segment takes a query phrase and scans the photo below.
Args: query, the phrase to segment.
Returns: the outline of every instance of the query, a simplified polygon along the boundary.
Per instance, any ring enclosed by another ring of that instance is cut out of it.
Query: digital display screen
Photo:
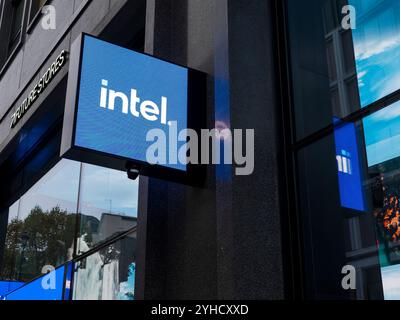
[[[167,159],[166,164],[159,164],[164,166],[186,172],[186,164],[170,161],[168,156],[171,145],[178,150],[186,141],[178,142],[177,134],[187,128],[188,88],[188,69],[159,59],[114,45],[84,34],[77,105],[75,135],[74,146],[114,156],[148,163],[146,155],[148,148],[156,142],[164,143],[165,147],[158,149],[158,157]],[[166,141],[145,140],[151,129],[162,131],[165,135]],[[178,144],[169,144],[170,139]]]
[[[1,299],[7,294],[17,289],[23,285],[25,284],[23,282],[11,281],[0,281],[0,299]]]
[[[8,300],[62,300],[63,296],[64,277],[64,273],[65,267],[63,266],[23,286],[19,289],[6,295],[5,299]]]

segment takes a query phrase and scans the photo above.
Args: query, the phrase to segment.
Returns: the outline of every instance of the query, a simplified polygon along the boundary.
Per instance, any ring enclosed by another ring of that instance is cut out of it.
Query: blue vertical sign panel
[[[349,123],[335,129],[336,158],[337,162],[340,197],[342,207],[343,207],[359,211],[365,211],[365,202],[362,182],[358,149],[356,130],[354,123]]]

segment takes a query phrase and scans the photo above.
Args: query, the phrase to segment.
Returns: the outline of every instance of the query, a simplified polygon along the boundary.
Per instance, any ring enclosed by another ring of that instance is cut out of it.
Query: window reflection
[[[41,9],[42,11],[42,7],[45,5],[46,1],[47,0],[31,0],[31,5],[30,9],[29,22],[33,21],[32,20]]]
[[[78,242],[78,253],[84,252],[91,248],[95,245],[123,231],[125,231],[133,227],[137,224],[137,198],[138,186],[137,181],[128,180],[125,172],[116,171],[92,165],[84,164],[82,168],[82,174],[80,192],[80,200],[79,209],[81,222],[80,225],[80,238]]]
[[[11,20],[11,26],[8,50],[8,56],[10,55],[15,48],[18,42],[19,37],[20,38],[23,19],[24,9],[24,2],[26,2],[22,0],[19,0],[15,1],[10,1],[11,5],[12,5]]]
[[[300,1],[288,0],[288,22],[293,89],[293,106],[295,117],[296,142],[333,123],[336,127],[331,134],[318,138],[296,151],[304,246],[307,295],[316,298],[389,299],[400,299],[400,106],[400,102],[392,103],[371,115],[366,116],[355,112],[400,89],[400,70],[397,66],[400,56],[400,2],[396,0],[310,0],[307,7]],[[338,272],[347,264],[354,266],[357,272],[357,291],[345,291],[341,286],[342,275]],[[350,31],[342,28],[342,7],[349,4],[356,8],[356,29]],[[351,116],[358,119],[346,124],[343,119]]]
[[[77,253],[85,252],[99,243],[131,228],[137,224],[137,183],[127,179],[126,173],[63,159],[57,164],[35,184],[17,201],[8,208],[8,222],[1,274],[2,280],[27,282],[41,274],[43,266],[50,265],[56,267],[73,258],[75,240],[77,240]],[[80,220],[81,230],[76,230],[78,216]],[[78,206],[78,197],[81,201]],[[77,232],[80,236],[76,239]]]
[[[399,132],[396,123],[397,122],[396,115],[399,111],[399,102],[372,115],[364,120],[365,133],[367,146],[367,152],[369,168],[369,177],[375,181],[374,185],[373,196],[374,203],[373,212],[375,223],[383,287],[385,299],[400,299],[400,273],[396,273],[400,268],[400,206],[399,202],[400,192],[400,154],[398,146]]]
[[[73,291],[73,300],[134,300],[135,286],[135,272],[136,264],[135,260],[136,244],[136,231],[118,241],[104,248],[75,264],[74,282]]]
[[[398,174],[400,150],[400,132],[399,127],[400,103],[397,102],[363,119],[364,132],[369,178],[372,184],[372,212],[374,217],[376,236],[383,289],[385,299],[400,299],[400,276],[395,272],[399,270],[400,256],[399,244],[400,236],[400,217],[399,194],[400,179]],[[376,1],[350,0],[349,2],[357,9],[357,27],[353,32],[355,59],[357,67],[359,92],[362,106],[366,106],[378,100],[399,89],[400,69],[395,66],[400,57],[400,3],[395,0]]]
[[[392,127],[396,120],[393,114],[397,113],[397,104],[381,110],[362,120],[345,124],[339,122],[333,134],[312,144],[298,152],[298,159],[300,194],[304,222],[306,253],[306,271],[310,273],[307,285],[311,285],[311,295],[321,298],[400,299],[400,273],[396,272],[400,270],[400,154],[397,148],[397,128]],[[336,272],[346,265],[355,266],[357,273],[357,290],[353,292],[345,292],[341,286],[341,274]]]
[[[390,160],[400,156],[400,102],[396,103],[383,109],[364,119],[363,123],[364,123],[365,136],[368,159],[368,165],[373,166]]]
[[[293,87],[296,139],[300,140],[327,126],[332,125],[332,118],[343,118],[360,109],[360,105],[354,56],[352,32],[343,29],[341,25],[342,19],[342,7],[349,3],[344,0],[308,0],[306,6],[302,1],[294,0],[288,0],[288,21],[290,40],[290,65],[292,72]]]
[[[400,68],[396,66],[400,58],[400,2],[397,0],[373,1],[357,0],[351,0],[348,2],[356,8],[357,16],[357,26],[353,33],[355,56],[358,75],[358,82],[361,100],[361,104],[363,107],[399,89],[400,73]]]
[[[5,262],[3,266],[3,278],[11,280],[29,281],[41,273],[43,266],[48,265],[57,266],[72,258],[76,213],[76,207],[78,192],[80,164],[72,161],[62,160],[15,203],[10,207],[9,212],[5,251]]]
[[[2,280],[18,280],[17,267],[16,263],[17,261],[18,245],[22,228],[22,226],[18,219],[19,199],[9,208],[8,223],[6,235],[6,239],[3,256],[2,275]]]

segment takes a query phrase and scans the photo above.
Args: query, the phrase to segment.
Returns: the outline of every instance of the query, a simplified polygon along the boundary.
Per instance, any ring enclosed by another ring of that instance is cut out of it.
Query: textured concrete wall
[[[237,0],[228,2],[230,97],[231,124],[233,128],[255,128],[255,172],[250,176],[234,176],[232,190],[233,208],[231,217],[234,231],[234,241],[231,249],[233,273],[235,288],[234,298],[244,299],[249,298],[279,299],[283,297],[283,279],[279,192],[279,178],[280,168],[278,160],[283,147],[280,132],[279,105],[277,101],[277,79],[276,75],[274,33],[271,1],[259,0],[249,1]]]
[[[216,244],[215,191],[213,181],[213,169],[208,171],[208,179],[204,188],[195,188],[149,178],[145,188],[141,188],[140,201],[144,201],[143,197],[147,197],[147,211],[140,211],[138,237],[145,238],[146,253],[142,255],[143,259],[138,264],[138,275],[143,283],[139,287],[138,297],[146,299],[217,299]],[[196,1],[179,0],[169,1],[148,0],[147,4],[148,10],[146,32],[146,51],[160,57],[211,73],[213,68],[213,32],[205,32],[201,28],[214,22],[213,7],[214,0]],[[205,107],[208,115],[209,126],[213,126],[213,98],[211,94]],[[202,38],[202,42],[196,42],[197,37]]]
[[[139,236],[146,237],[146,253],[138,266],[141,273],[140,298],[151,299],[278,299],[284,297],[281,246],[279,193],[279,174],[278,157],[280,146],[275,81],[273,34],[270,1],[180,0],[149,0],[146,33],[146,47],[149,53],[204,71],[209,74],[208,102],[205,108],[209,128],[213,128],[216,121],[223,121],[233,128],[254,128],[256,132],[256,169],[253,175],[248,177],[233,176],[232,168],[208,166],[207,181],[203,188],[193,188],[147,178],[141,191],[142,196],[147,196],[139,225]]]

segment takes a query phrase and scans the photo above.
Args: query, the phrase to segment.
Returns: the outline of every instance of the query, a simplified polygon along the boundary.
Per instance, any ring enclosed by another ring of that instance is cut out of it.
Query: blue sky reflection
[[[400,77],[400,68],[396,67],[400,59],[400,3],[398,0],[374,1],[376,5],[375,7],[359,5],[360,1],[351,0],[357,11],[357,27],[353,32],[354,46],[361,102],[362,108],[385,96],[399,89]]]
[[[363,0],[351,0],[350,3],[356,8],[357,16],[357,24],[353,34],[354,47],[356,62],[361,106],[364,107],[384,97],[400,88],[400,69],[398,65],[400,58],[400,2],[396,0],[367,1]],[[400,103],[396,103],[364,119],[364,129],[367,152],[368,165],[372,166],[400,156]]]

